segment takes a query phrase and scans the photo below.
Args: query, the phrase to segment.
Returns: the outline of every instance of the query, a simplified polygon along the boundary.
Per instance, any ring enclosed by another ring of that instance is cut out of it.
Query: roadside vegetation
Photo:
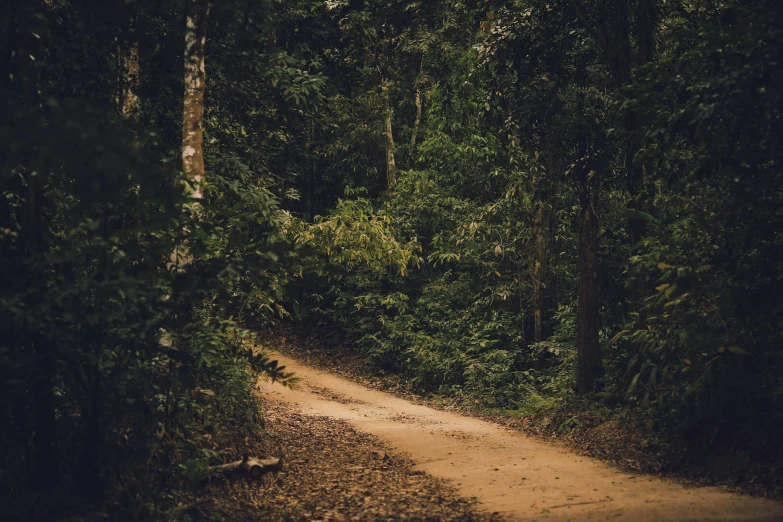
[[[208,467],[265,447],[262,415],[252,389],[260,375],[291,384],[293,377],[255,346],[255,334],[284,323],[345,350],[415,390],[532,418],[558,418],[556,430],[577,435],[595,420],[624,425],[670,448],[670,467],[695,467],[779,495],[783,420],[783,190],[781,128],[783,6],[777,1],[620,0],[318,1],[179,0],[11,1],[0,7],[0,297],[0,481],[4,507],[14,520],[80,516],[88,506],[144,521],[186,516],[177,493],[198,488]]]

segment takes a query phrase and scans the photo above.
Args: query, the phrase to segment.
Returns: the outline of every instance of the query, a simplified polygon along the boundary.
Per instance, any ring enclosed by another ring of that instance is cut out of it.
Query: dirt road
[[[783,503],[741,496],[716,488],[693,488],[657,478],[625,474],[592,459],[581,457],[488,422],[430,408],[352,383],[344,379],[304,365],[288,357],[275,355],[277,359],[301,378],[300,384],[293,390],[266,383],[262,384],[265,393],[276,399],[296,404],[303,412],[345,420],[359,430],[375,435],[387,443],[394,451],[406,454],[417,464],[417,468],[436,477],[450,480],[464,496],[478,498],[487,511],[501,513],[511,520],[540,521],[595,521],[604,520],[643,522],[730,521],[783,522]]]

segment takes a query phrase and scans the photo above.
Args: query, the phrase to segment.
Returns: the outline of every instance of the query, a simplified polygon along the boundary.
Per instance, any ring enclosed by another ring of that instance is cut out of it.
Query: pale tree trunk
[[[386,148],[387,184],[387,190],[393,189],[396,183],[395,145],[394,142],[392,122],[392,114],[390,100],[390,82],[384,78],[383,85],[385,108],[385,126]]]
[[[138,45],[135,43],[130,44],[123,42],[118,47],[118,66],[120,79],[118,91],[117,102],[118,109],[123,117],[131,119],[138,119],[139,109],[139,99],[136,92],[138,86],[140,70]]]
[[[116,102],[118,112],[126,119],[137,120],[139,116],[139,99],[136,93],[140,82],[140,68],[139,49],[135,27],[135,7],[125,1],[117,15],[119,37],[117,45],[117,74],[118,80]]]
[[[187,193],[193,201],[186,206],[198,219],[201,213],[201,201],[203,197],[203,184],[205,177],[205,170],[203,154],[203,129],[205,78],[205,50],[208,15],[210,4],[209,0],[189,0],[186,10],[186,22],[184,64],[184,82],[185,86],[183,110],[182,165],[184,175],[187,182]],[[176,248],[172,254],[169,266],[181,270],[192,262],[193,258],[187,240]],[[165,333],[160,342],[170,342]]]
[[[423,106],[421,89],[417,84],[415,91],[415,98],[416,114],[411,140],[411,148],[415,147],[417,138],[418,131],[421,123]]]
[[[424,55],[422,54],[420,62],[418,75],[415,81],[415,100],[416,114],[411,139],[411,154],[413,154],[413,150],[416,144],[418,132],[422,117],[423,107],[421,87],[422,75],[424,60]]]
[[[197,201],[203,198],[202,185],[204,181],[205,171],[203,152],[203,127],[205,80],[205,51],[207,20],[210,3],[208,0],[190,0],[186,14],[184,77],[185,88],[184,99],[182,156],[184,174],[189,183],[189,195]]]

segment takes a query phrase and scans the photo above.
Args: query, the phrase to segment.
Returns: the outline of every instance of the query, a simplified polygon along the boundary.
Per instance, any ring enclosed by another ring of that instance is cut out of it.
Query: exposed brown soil
[[[288,328],[266,334],[265,345],[306,364],[352,380],[370,388],[385,391],[415,403],[478,418],[531,435],[552,444],[566,448],[580,455],[597,458],[624,472],[662,476],[690,485],[699,486],[726,486],[734,492],[781,500],[783,496],[783,476],[779,457],[772,458],[738,471],[712,469],[704,465],[683,463],[684,448],[676,441],[652,434],[642,424],[597,416],[592,410],[559,411],[556,417],[519,416],[503,411],[480,408],[478,400],[467,397],[449,397],[437,394],[424,394],[413,388],[401,375],[380,373],[359,356],[338,344],[302,336]],[[578,429],[563,431],[557,429],[569,417],[579,420]]]
[[[298,374],[305,386],[293,391],[275,385],[266,387],[267,395],[284,401],[308,413],[346,421],[361,431],[376,435],[394,448],[393,454],[408,454],[419,470],[450,481],[464,497],[478,496],[487,512],[498,511],[512,519],[537,520],[575,520],[602,519],[648,521],[724,520],[751,521],[775,521],[783,519],[783,505],[773,501],[741,496],[719,488],[687,487],[671,481],[621,472],[593,459],[583,457],[519,433],[482,420],[424,406],[355,383],[283,356],[280,361]],[[314,393],[306,388],[310,386],[321,393]],[[330,396],[343,399],[335,402]]]
[[[261,482],[238,479],[210,486],[199,497],[210,501],[202,505],[195,501],[191,511],[201,519],[243,522],[272,521],[389,521],[404,520],[427,521],[464,521],[489,522],[500,519],[476,508],[476,502],[459,496],[453,487],[417,469],[403,456],[394,454],[376,437],[353,428],[346,422],[325,416],[304,414],[296,408],[275,398],[261,397],[266,427],[273,435],[263,443],[265,454],[284,457],[284,471],[276,477],[269,475]],[[322,398],[311,390],[305,392]]]

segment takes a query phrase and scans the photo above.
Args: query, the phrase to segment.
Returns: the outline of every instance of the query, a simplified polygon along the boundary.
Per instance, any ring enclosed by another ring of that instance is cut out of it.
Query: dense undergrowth
[[[176,503],[172,492],[193,486],[207,466],[236,455],[260,428],[251,389],[258,371],[282,380],[287,376],[266,355],[253,353],[253,332],[286,321],[331,333],[379,370],[399,376],[418,389],[552,421],[555,429],[578,433],[591,416],[640,426],[676,449],[675,465],[711,466],[726,476],[751,476],[763,461],[778,463],[783,423],[783,263],[783,221],[780,48],[783,10],[777,1],[711,3],[649,0],[368,1],[215,2],[204,23],[202,122],[197,122],[205,168],[203,179],[188,171],[187,127],[185,56],[196,49],[186,17],[205,0],[75,2],[36,0],[2,4],[0,32],[0,403],[0,485],[16,518],[77,514],[87,506],[113,506],[127,518],[169,518]]]
[[[523,401],[513,401],[510,406],[489,405],[482,395],[464,393],[460,390],[442,391],[423,389],[404,374],[384,371],[360,354],[333,331],[322,331],[308,327],[267,329],[260,337],[263,344],[305,363],[357,381],[370,388],[383,390],[413,402],[477,417],[561,445],[578,454],[600,459],[627,473],[664,476],[693,485],[716,485],[728,487],[738,492],[774,498],[779,498],[783,492],[780,461],[776,458],[760,459],[744,459],[741,454],[730,452],[700,451],[700,447],[683,440],[681,433],[653,427],[645,415],[623,415],[621,406],[612,407],[592,396],[580,398],[572,394],[567,398],[532,392]]]
[[[596,410],[601,417],[635,420],[679,447],[677,462],[742,476],[777,459],[783,391],[780,347],[781,301],[781,211],[777,49],[782,11],[775,4],[718,9],[692,34],[681,17],[659,6],[655,16],[671,25],[659,28],[660,56],[636,69],[633,83],[612,92],[618,70],[580,69],[580,60],[604,57],[583,39],[564,37],[560,31],[580,26],[565,7],[521,2],[494,10],[475,47],[455,51],[447,72],[427,92],[427,124],[407,170],[398,172],[395,184],[358,218],[353,207],[343,203],[315,225],[331,232],[320,238],[299,235],[298,241],[320,249],[328,260],[346,270],[310,280],[299,300],[303,322],[340,332],[342,340],[383,371],[402,375],[419,390],[472,398],[489,408],[513,408],[524,414]],[[587,395],[580,383],[581,347],[593,341],[602,348],[596,386]],[[376,218],[391,230],[398,242],[378,247],[378,256],[362,263],[356,238],[378,236]],[[585,15],[601,22],[600,7]],[[601,284],[590,288],[592,273]]]

